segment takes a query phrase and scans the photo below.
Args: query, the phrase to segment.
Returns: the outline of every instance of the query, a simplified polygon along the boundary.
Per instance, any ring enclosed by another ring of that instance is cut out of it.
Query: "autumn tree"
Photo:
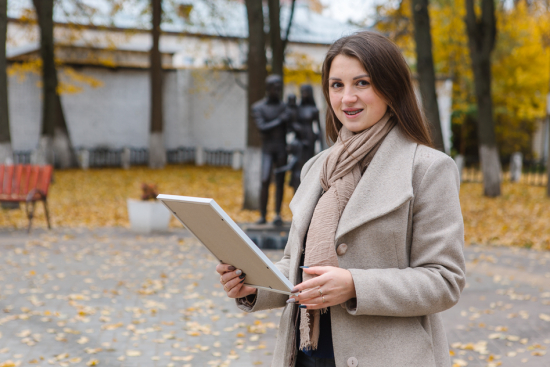
[[[491,54],[495,46],[496,36],[496,21],[494,0],[481,0],[481,17],[477,17],[474,6],[474,0],[466,0],[466,15],[465,19],[468,37],[468,42],[474,76],[474,83],[478,109],[477,114],[477,130],[479,145],[479,153],[483,175],[484,195],[491,197],[501,196],[501,169],[495,134],[495,126],[493,116],[493,104],[491,90]]]
[[[13,153],[11,144],[8,105],[8,94],[7,75],[6,70],[7,66],[6,55],[7,18],[7,0],[0,0],[0,164],[2,164],[8,159],[13,159]]]
[[[260,152],[261,138],[251,113],[251,106],[265,96],[265,80],[267,76],[266,35],[264,29],[264,17],[262,1],[254,0],[244,0],[247,12],[248,32],[248,47],[247,70],[248,81],[247,90],[247,149],[245,154],[244,177],[244,192],[243,209],[255,210],[259,208],[260,177],[259,172],[261,164],[260,159]],[[268,0],[269,18],[270,29],[268,35],[272,53],[271,66],[271,73],[283,76],[284,70],[285,49],[288,42],[288,38],[292,24],[295,6],[295,0],[291,2],[290,14],[284,38],[281,36],[280,13],[280,0]]]
[[[65,168],[71,166],[75,161],[74,155],[72,150],[68,131],[58,90],[58,76],[55,62],[54,43],[54,27],[53,16],[54,0],[32,0],[37,14],[40,31],[40,52],[42,63],[42,87],[43,91],[42,106],[42,121],[41,134],[37,151],[37,163],[42,164],[54,164],[54,156],[56,159],[56,164],[61,168]]]
[[[292,24],[294,13],[296,0],[292,0],[290,7],[290,13],[288,23],[286,27],[284,39],[281,33],[281,24],[280,11],[281,9],[280,0],[268,0],[269,18],[269,37],[271,52],[271,73],[283,76],[284,72],[285,52]]]
[[[435,147],[444,152],[444,145],[437,98],[436,87],[436,82],[432,52],[432,41],[430,25],[430,18],[428,10],[428,0],[411,0],[414,28],[414,36],[416,47],[416,53],[417,59],[416,66],[419,82],[419,87],[422,98],[422,103],[427,120],[430,124],[432,137]]]
[[[271,66],[271,74],[283,75],[283,66],[284,58],[283,41],[281,36],[280,13],[280,0],[268,0],[269,18],[269,35],[272,61]]]
[[[163,114],[162,63],[161,54],[159,48],[159,41],[161,32],[162,8],[162,0],[151,0],[152,12],[152,26],[151,30],[152,42],[152,47],[150,53],[150,78],[151,86],[150,90],[151,96],[151,116],[150,131],[149,154],[149,167],[154,168],[161,168],[165,166],[166,162],[166,153],[163,132]]]
[[[267,76],[267,71],[266,67],[267,61],[265,50],[264,15],[261,1],[253,0],[245,0],[247,13],[248,31],[248,46],[247,69],[248,82],[247,87],[247,149],[245,153],[245,162],[243,175],[244,189],[243,209],[259,210],[260,178],[260,155],[261,138],[251,113],[251,106],[256,102],[263,98],[265,94],[265,80]]]

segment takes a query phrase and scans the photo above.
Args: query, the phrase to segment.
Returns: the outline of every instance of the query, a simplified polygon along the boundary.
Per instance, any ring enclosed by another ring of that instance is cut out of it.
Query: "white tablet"
[[[160,194],[157,197],[192,234],[222,263],[230,264],[243,271],[246,275],[244,284],[260,289],[291,295],[290,291],[295,287],[290,282],[267,257],[213,199],[205,198],[177,196]]]

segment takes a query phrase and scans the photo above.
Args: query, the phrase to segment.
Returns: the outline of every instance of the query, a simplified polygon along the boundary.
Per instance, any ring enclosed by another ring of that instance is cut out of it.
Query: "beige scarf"
[[[304,265],[309,267],[316,266],[339,266],[334,242],[336,232],[342,213],[363,173],[372,160],[376,152],[386,136],[391,130],[395,124],[388,111],[382,119],[368,129],[356,134],[351,132],[343,126],[339,133],[339,137],[331,152],[326,159],[320,175],[321,185],[324,191],[315,208],[307,235]],[[320,314],[327,312],[327,308],[319,310],[309,310],[301,309],[300,330],[300,350],[317,349],[320,329],[319,324]],[[314,277],[303,272],[303,282]]]

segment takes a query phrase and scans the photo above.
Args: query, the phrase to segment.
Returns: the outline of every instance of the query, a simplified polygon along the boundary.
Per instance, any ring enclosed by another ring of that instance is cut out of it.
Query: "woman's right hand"
[[[229,298],[242,298],[252,294],[256,294],[257,289],[243,284],[245,280],[246,275],[239,269],[227,264],[217,264],[216,270],[220,275],[220,282],[222,285],[224,290]]]

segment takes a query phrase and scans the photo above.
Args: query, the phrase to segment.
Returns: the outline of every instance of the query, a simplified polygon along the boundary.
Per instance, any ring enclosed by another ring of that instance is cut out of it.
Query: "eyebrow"
[[[360,79],[366,77],[371,77],[367,74],[362,74],[364,75],[360,75],[353,78],[353,80]],[[329,78],[329,80],[341,80],[341,79],[336,77],[333,77]]]

